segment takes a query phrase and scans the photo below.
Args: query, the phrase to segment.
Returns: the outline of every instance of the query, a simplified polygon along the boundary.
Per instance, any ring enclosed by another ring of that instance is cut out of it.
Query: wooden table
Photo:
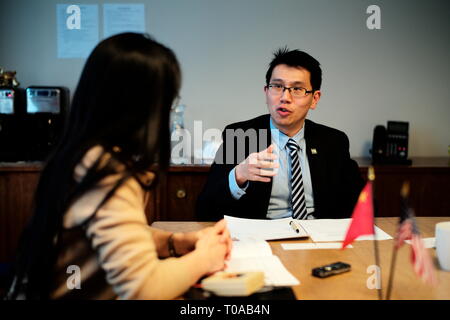
[[[311,240],[281,240],[279,241],[269,241],[273,253],[279,257],[287,269],[300,281],[300,285],[292,287],[298,299],[314,300],[321,299],[326,300],[330,299],[347,300],[365,300],[378,299],[377,290],[368,289],[367,283],[373,275],[370,266],[375,265],[373,250],[373,241],[355,241],[352,249],[340,250],[336,249],[328,250],[298,250],[286,251],[281,247],[281,243],[292,243],[311,242]],[[411,247],[405,244],[398,252],[393,289],[390,299],[407,300],[437,300],[450,299],[450,273],[439,269],[438,263],[436,258],[435,249],[429,249],[437,270],[438,285],[434,288],[423,283],[414,273],[410,259]],[[321,279],[311,276],[311,269],[320,266],[339,261],[350,263],[352,267],[351,272],[324,279]],[[393,240],[378,241],[380,255],[383,297],[385,296],[389,277],[389,272],[392,252]],[[193,231],[212,224],[207,222],[169,222],[157,221],[151,226],[170,231]],[[423,238],[434,237],[436,223],[444,221],[450,221],[450,217],[418,217],[417,222]],[[398,218],[376,218],[376,225],[393,237],[397,226]]]

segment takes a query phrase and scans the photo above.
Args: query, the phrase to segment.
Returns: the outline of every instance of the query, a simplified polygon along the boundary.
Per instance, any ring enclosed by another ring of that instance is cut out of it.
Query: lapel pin
[[[311,151],[312,154],[317,154],[317,150],[314,148],[312,148]]]

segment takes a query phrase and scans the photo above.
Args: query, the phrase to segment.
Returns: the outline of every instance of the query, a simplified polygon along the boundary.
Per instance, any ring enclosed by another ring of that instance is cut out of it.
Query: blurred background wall
[[[310,112],[309,119],[345,131],[350,139],[352,156],[368,156],[374,127],[379,124],[385,125],[388,120],[408,121],[410,125],[409,156],[447,156],[450,143],[450,44],[449,40],[450,20],[450,2],[443,0],[420,1],[402,0],[338,0],[275,0],[179,0],[89,1],[71,2],[60,0],[15,0],[0,2],[0,65],[7,70],[16,70],[21,86],[42,85],[67,86],[73,93],[85,61],[83,58],[57,58],[57,4],[98,4],[99,40],[104,38],[102,5],[112,3],[144,3],[146,32],[175,51],[183,69],[182,103],[186,105],[185,124],[193,132],[193,122],[201,119],[203,130],[214,128],[221,130],[229,123],[248,119],[267,112],[263,92],[265,72],[275,50],[280,47],[298,48],[309,53],[321,62],[323,70],[322,98],[316,110]],[[381,8],[381,30],[369,30],[365,22],[372,15],[365,12],[373,3]]]

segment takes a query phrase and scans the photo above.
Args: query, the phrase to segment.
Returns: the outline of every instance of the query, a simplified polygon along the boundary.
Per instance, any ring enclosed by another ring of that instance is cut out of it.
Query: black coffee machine
[[[61,137],[66,116],[69,104],[69,89],[62,87],[32,86],[25,90],[17,87],[0,87],[0,162],[31,161],[41,161],[46,159]]]
[[[69,90],[64,87],[31,86],[27,88],[25,93],[26,101],[26,112],[23,118],[23,133],[25,137],[25,150],[24,154],[25,160],[45,160],[56,145],[62,133],[69,103]]]
[[[23,117],[25,114],[25,93],[23,89],[10,87],[0,87],[0,162],[11,162],[24,160],[24,131],[22,130],[23,124]]]

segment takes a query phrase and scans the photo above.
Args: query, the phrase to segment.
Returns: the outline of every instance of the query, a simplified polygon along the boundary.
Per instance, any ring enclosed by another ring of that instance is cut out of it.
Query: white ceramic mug
[[[440,265],[441,269],[448,271],[450,271],[450,221],[444,222],[437,223],[435,228],[436,250],[437,257]]]

